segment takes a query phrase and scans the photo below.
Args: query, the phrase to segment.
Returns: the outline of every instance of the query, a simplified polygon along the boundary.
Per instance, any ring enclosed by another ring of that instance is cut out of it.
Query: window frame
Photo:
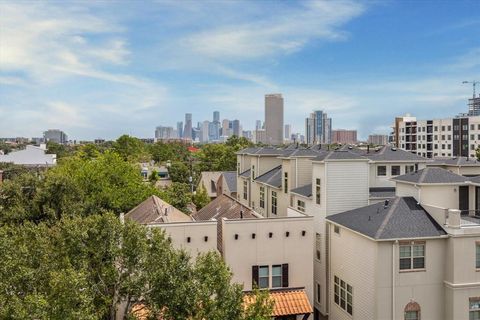
[[[243,183],[243,198],[244,200],[248,200],[248,185],[247,181],[244,180]]]
[[[476,241],[475,244],[475,266],[478,272],[479,270],[480,272],[480,241]]]
[[[288,193],[288,172],[284,172],[284,193]]]
[[[339,307],[345,311],[350,315],[353,316],[353,287],[345,281],[341,279],[335,275],[334,278],[334,303]]]
[[[480,314],[480,297],[470,297],[469,300],[469,317],[473,314]]]
[[[399,165],[392,165],[390,169],[391,176],[397,176],[401,175],[401,166]],[[394,168],[398,169],[398,174],[394,174]]]
[[[305,212],[306,207],[304,206],[306,206],[305,201],[298,199],[297,200],[297,210],[301,212]],[[301,205],[302,204],[304,205]]]
[[[321,180],[320,178],[316,178],[316,195],[315,193],[316,200],[316,204],[320,205],[321,203]]]
[[[277,215],[277,204],[278,206],[277,199],[277,193],[276,191],[272,191],[271,194],[271,213]]]
[[[269,289],[270,287],[270,269],[269,265],[261,265],[263,266],[258,266],[258,281],[257,285],[259,289]],[[261,273],[262,268],[267,270],[267,274],[266,276],[262,276]],[[266,279],[267,284],[268,285],[264,286],[261,285],[262,279]]]
[[[377,165],[377,169],[376,172],[378,177],[383,177],[387,176],[387,166],[385,165]],[[383,168],[385,170],[384,173],[385,174],[380,174],[380,168]]]
[[[259,198],[259,204],[260,208],[264,209],[265,207],[265,188],[264,186],[260,186],[259,196],[260,200]]]
[[[281,264],[277,264],[279,265],[272,265],[271,280],[271,288],[282,288],[283,286],[283,268]],[[274,285],[274,278],[278,280],[279,278],[279,285],[277,286]],[[274,268],[278,268],[279,270],[279,274],[275,275],[274,274]]]
[[[398,264],[399,262],[398,267],[400,272],[407,272],[426,271],[426,241],[409,241],[407,242],[399,242]],[[423,247],[423,255],[415,255],[415,247],[419,246]],[[402,248],[406,248],[407,246],[409,249],[409,256],[401,256],[402,252]],[[418,259],[423,259],[422,267],[415,267],[415,262],[420,260]],[[409,261],[409,268],[402,267],[402,261]]]

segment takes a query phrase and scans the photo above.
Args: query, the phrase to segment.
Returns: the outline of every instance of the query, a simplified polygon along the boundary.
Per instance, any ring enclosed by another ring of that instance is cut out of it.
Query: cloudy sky
[[[221,118],[240,119],[245,129],[253,128],[255,119],[263,119],[263,94],[280,92],[284,95],[286,123],[291,123],[295,132],[304,132],[304,119],[312,109],[323,109],[332,116],[334,128],[357,128],[362,138],[373,132],[386,133],[394,116],[409,112],[420,118],[445,117],[466,111],[466,99],[471,96],[472,86],[461,84],[463,80],[480,80],[480,1],[291,1],[122,1],[76,1],[72,2],[0,1],[0,136],[40,136],[46,128],[61,128],[73,139],[114,138],[124,133],[151,138],[157,125],[173,125],[188,112],[193,113],[194,122],[212,118],[213,110],[220,110]]]

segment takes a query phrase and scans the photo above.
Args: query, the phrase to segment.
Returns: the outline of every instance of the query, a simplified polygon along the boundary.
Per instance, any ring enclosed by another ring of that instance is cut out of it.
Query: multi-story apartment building
[[[192,128],[193,130],[192,123],[192,114],[190,113],[186,113],[185,116],[185,124],[183,132],[183,138],[186,140],[193,140],[192,133]]]
[[[332,137],[331,139],[332,143],[347,144],[353,144],[357,143],[357,130],[336,129],[338,130],[332,130]]]
[[[443,119],[425,120],[417,120],[413,118],[403,121],[396,122],[396,127],[395,132],[398,128],[398,134],[396,139],[398,147],[428,158],[441,157],[466,157],[475,158],[477,149],[480,143],[480,116],[473,116],[471,117],[460,117]]]
[[[227,195],[221,195],[192,216],[184,214],[155,196],[149,198],[125,215],[125,219],[131,219],[152,228],[162,228],[170,239],[173,246],[189,252],[193,258],[199,253],[218,251],[233,274],[233,282],[242,284],[246,295],[256,286],[262,289],[268,289],[274,302],[273,319],[311,319],[313,299],[313,266],[310,262],[313,249],[313,234],[312,217],[300,214],[294,217],[266,218]]]
[[[266,94],[265,97],[265,121],[266,143],[270,145],[279,145],[283,144],[284,115],[284,102],[283,98],[281,94]]]
[[[386,145],[388,142],[388,135],[374,134],[372,134],[368,136],[368,144],[379,145]]]
[[[480,208],[480,177],[466,177],[438,167],[429,167],[391,179],[396,183],[396,197],[390,200],[355,209],[327,217],[328,252],[327,295],[328,316],[332,319],[424,319],[463,320],[480,318],[480,217],[478,213]],[[480,167],[477,163],[476,173],[480,175]]]
[[[475,97],[469,99],[468,102],[468,115],[471,116],[480,116],[480,95],[477,97],[473,96]]]
[[[253,208],[261,215],[267,217],[287,217],[306,214],[313,217],[316,247],[314,255],[314,277],[312,281],[315,287],[314,308],[318,318],[322,315],[328,315],[328,266],[327,262],[328,244],[325,218],[330,215],[374,203],[382,202],[395,196],[395,184],[389,179],[405,173],[424,168],[429,160],[408,152],[390,147],[362,150],[358,150],[351,147],[333,151],[322,149],[319,145],[308,149],[248,148],[237,153],[238,168],[237,189],[237,197],[240,203]]]

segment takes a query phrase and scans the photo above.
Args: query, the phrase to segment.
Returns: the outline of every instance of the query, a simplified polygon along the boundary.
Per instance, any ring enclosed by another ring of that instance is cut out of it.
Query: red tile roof
[[[292,315],[296,315],[309,314],[313,312],[312,306],[311,306],[305,291],[304,289],[284,289],[280,290],[272,290],[269,292],[269,296],[274,302],[273,312],[272,316],[274,317]],[[248,305],[254,302],[254,297],[248,293],[244,295],[244,303]]]

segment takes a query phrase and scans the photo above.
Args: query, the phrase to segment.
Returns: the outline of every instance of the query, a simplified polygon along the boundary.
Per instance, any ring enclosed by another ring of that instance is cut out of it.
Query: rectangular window
[[[340,234],[340,230],[339,226],[336,226],[335,224],[334,228],[334,232],[338,234]]]
[[[386,176],[386,166],[377,166],[377,176]]]
[[[405,315],[404,319],[407,320],[419,320],[419,311],[405,311]]]
[[[288,174],[286,171],[284,174],[284,193],[288,193]]]
[[[471,150],[475,150],[475,145],[473,143],[471,146]]]
[[[317,233],[316,234],[316,259],[320,261],[321,259],[321,234]]]
[[[468,129],[468,125],[463,125],[462,128],[463,131],[467,131]]]
[[[317,283],[316,286],[316,300],[318,304],[321,304],[321,288],[320,284]]]
[[[399,248],[399,258],[400,262],[399,267],[400,270],[410,270],[425,269],[425,243],[414,242],[407,244],[401,244]]]
[[[438,126],[434,126],[434,130],[435,132],[438,131]]]
[[[474,124],[471,124],[470,127],[471,130],[475,130],[475,128]]]
[[[259,282],[258,284],[259,288],[269,288],[269,266],[259,266]]]
[[[471,134],[470,137],[471,140],[475,140],[475,135],[473,134]]]
[[[445,131],[445,126],[442,126],[442,131]]]
[[[259,204],[261,208],[265,208],[265,187],[261,186],[260,189],[260,200]]]
[[[394,165],[395,166],[391,166],[391,174],[392,176],[396,176],[400,175],[400,166]]]
[[[272,268],[272,288],[277,288],[282,287],[282,266],[280,265],[273,265]]]
[[[470,298],[469,301],[469,319],[472,320],[480,320],[480,298],[476,297],[474,298]]]
[[[316,204],[320,204],[321,202],[321,179],[317,178],[316,181]]]
[[[476,245],[476,260],[475,264],[477,269],[480,269],[480,242],[477,242]]]
[[[445,140],[445,135],[440,136],[442,137],[442,140]]]
[[[301,200],[297,200],[297,210],[301,212],[305,212],[305,202]]]
[[[244,200],[247,200],[248,198],[248,190],[247,181],[243,181],[243,196]]]
[[[451,125],[448,125],[447,130],[450,131],[451,131]]]
[[[272,214],[277,214],[277,193],[274,191],[272,191],[271,196],[271,210]]]
[[[414,172],[415,170],[415,166],[413,165],[406,165],[405,168],[405,173],[407,173]]]
[[[347,283],[336,276],[334,278],[334,300],[337,305],[346,311],[351,315],[353,315],[353,290],[352,286]]]
[[[252,165],[251,172],[251,176],[252,180],[255,179],[255,167],[256,166]]]
[[[240,166],[240,162],[238,162],[237,165],[237,173],[238,175],[242,172],[240,172],[241,168]]]

